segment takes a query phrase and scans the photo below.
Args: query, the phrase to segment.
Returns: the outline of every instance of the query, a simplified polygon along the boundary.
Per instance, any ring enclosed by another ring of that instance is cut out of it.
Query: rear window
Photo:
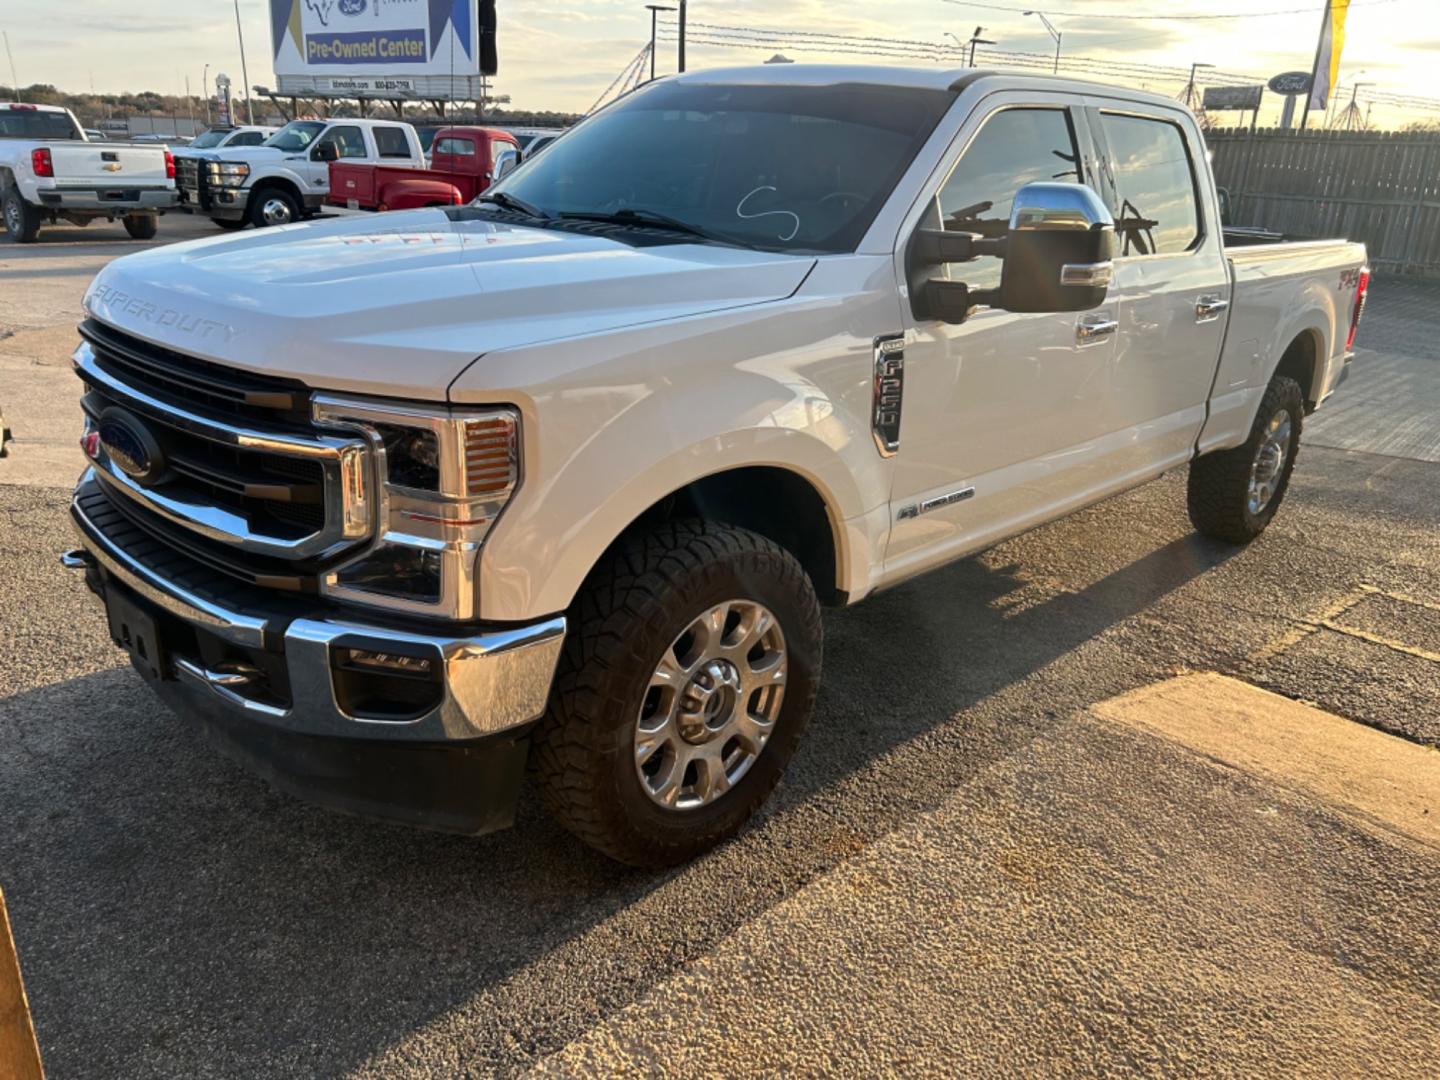
[[[80,131],[66,113],[23,109],[0,109],[0,138],[16,138],[46,140],[78,140],[82,138]]]
[[[397,127],[375,127],[373,130],[378,156],[382,158],[403,158],[407,159],[411,157],[410,147],[404,130]]]
[[[434,147],[434,153],[444,155],[473,156],[476,152],[474,140],[452,137],[444,137],[436,140]]]

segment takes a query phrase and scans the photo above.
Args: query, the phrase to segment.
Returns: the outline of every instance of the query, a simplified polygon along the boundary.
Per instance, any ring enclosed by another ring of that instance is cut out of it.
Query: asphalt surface
[[[620,869],[568,839],[527,796],[515,830],[471,842],[335,816],[283,797],[212,752],[185,721],[162,710],[108,643],[102,617],[79,580],[55,566],[68,541],[64,486],[80,465],[54,433],[76,396],[59,378],[15,420],[18,452],[0,464],[0,823],[0,869],[46,1065],[52,1077],[448,1076],[522,1072],[722,1074],[1213,1073],[1434,1075],[1440,1026],[1440,850],[1355,818],[1327,800],[1095,715],[1096,703],[1187,671],[1218,671],[1416,744],[1440,745],[1440,469],[1419,438],[1375,453],[1372,405],[1339,422],[1373,369],[1400,373],[1414,395],[1440,395],[1440,285],[1378,280],[1353,377],[1302,451],[1288,501],[1263,539],[1241,552],[1196,537],[1183,514],[1183,475],[1174,475],[827,618],[826,677],[812,728],[764,817],[734,843],[662,876]],[[23,398],[66,353],[83,283],[110,251],[57,229],[54,242],[23,251],[0,244],[0,334],[0,399]],[[25,331],[51,334],[33,354],[3,351]]]

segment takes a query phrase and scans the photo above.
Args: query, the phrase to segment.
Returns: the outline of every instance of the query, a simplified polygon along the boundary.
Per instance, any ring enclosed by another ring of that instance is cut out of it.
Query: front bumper
[[[297,613],[297,607],[266,609],[211,591],[179,585],[127,550],[91,512],[95,480],[86,474],[70,510],[82,548],[65,556],[65,565],[86,570],[87,584],[111,606],[112,594],[153,618],[164,649],[159,671],[136,664],[163,699],[183,715],[203,721],[212,737],[283,789],[309,801],[418,826],[475,834],[509,825],[528,753],[528,727],[544,710],[565,630],[563,616],[520,627],[433,631],[414,625],[398,629],[325,608],[315,617]],[[356,693],[356,685],[373,686],[380,676],[345,666],[352,649],[428,660],[432,677],[418,706],[405,715],[371,707],[377,696]]]
[[[39,205],[47,209],[63,212],[95,212],[120,215],[140,211],[158,211],[174,208],[178,203],[178,194],[174,188],[158,187],[154,188],[62,188],[38,192]]]

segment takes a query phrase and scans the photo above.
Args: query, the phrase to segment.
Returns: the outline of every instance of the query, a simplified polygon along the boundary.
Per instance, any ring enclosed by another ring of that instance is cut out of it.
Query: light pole
[[[211,93],[208,82],[208,63],[204,65],[202,72],[202,94],[204,95],[205,113],[207,127],[211,126],[211,120],[210,101]]]
[[[976,46],[980,44],[992,45],[996,43],[991,40],[983,39],[981,36],[985,29],[983,26],[977,26],[972,37],[968,42],[970,50],[967,66],[973,68]]]
[[[1022,13],[1027,16],[1033,15],[1038,17],[1055,42],[1055,55],[1053,72],[1057,73],[1060,58],[1062,35],[1051,23],[1043,12],[1036,10],[1029,10]]]
[[[650,80],[654,80],[656,76],[656,58],[655,54],[656,44],[657,16],[660,11],[676,11],[675,7],[671,6],[654,4],[646,4],[647,9],[651,12],[652,20],[650,46]]]
[[[679,0],[678,13],[678,34],[677,67],[679,74],[686,71],[686,25],[687,19],[686,0]]]
[[[243,34],[238,4],[238,0],[234,0],[234,7],[236,18],[238,39],[242,64],[242,77],[244,81],[244,87],[246,98],[248,123],[254,125],[252,97],[249,84],[243,40]]]

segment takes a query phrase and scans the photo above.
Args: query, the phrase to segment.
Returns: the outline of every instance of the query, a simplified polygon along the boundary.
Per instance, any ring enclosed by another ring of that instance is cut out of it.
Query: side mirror
[[[517,150],[504,150],[497,159],[494,171],[494,179],[498,181],[514,170],[520,164],[520,156]]]
[[[1007,237],[997,306],[1012,312],[1029,313],[1084,311],[1103,305],[1112,276],[1115,240],[1114,223],[1110,211],[1091,188],[1077,183],[1039,182],[1023,186],[1014,199]]]
[[[313,160],[321,162],[332,162],[339,159],[339,148],[334,141],[327,140],[317,144],[312,154]]]

